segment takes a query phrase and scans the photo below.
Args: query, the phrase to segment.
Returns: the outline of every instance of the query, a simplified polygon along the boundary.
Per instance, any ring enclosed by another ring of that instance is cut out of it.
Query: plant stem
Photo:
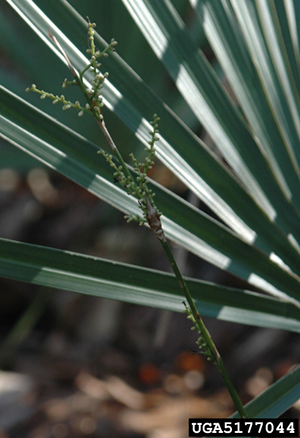
[[[100,128],[106,139],[112,150],[112,151],[120,163],[126,176],[132,179],[132,176],[120,152],[114,142],[107,128],[106,127],[104,120],[100,120],[98,115],[96,112],[95,117],[97,122]]]
[[[182,276],[169,245],[167,240],[160,240],[163,247],[169,260],[174,273],[177,279],[187,301],[197,325],[206,344],[211,352],[213,357],[213,361],[216,365],[219,372],[220,373],[241,418],[247,418],[247,415],[243,405],[235,389],[226,369],[223,361],[197,309],[185,281]]]

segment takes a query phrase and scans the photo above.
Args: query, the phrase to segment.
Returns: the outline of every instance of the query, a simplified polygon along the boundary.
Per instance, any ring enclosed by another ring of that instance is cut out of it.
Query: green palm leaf
[[[183,312],[182,296],[180,290],[174,277],[170,274],[99,259],[65,251],[42,247],[4,239],[0,239],[0,275],[4,277],[55,288],[65,289],[80,293],[172,310],[178,312]],[[198,280],[188,279],[188,284],[198,307],[203,315],[228,320],[261,326],[278,327],[296,332],[300,331],[300,311],[289,303],[283,303],[273,298],[269,298],[256,293],[229,288]]]
[[[183,299],[175,278],[170,274],[161,272],[86,256],[74,253],[17,242],[4,239],[0,239],[0,275],[4,277],[50,287],[69,290],[76,292],[161,308],[182,312],[184,308],[182,303]],[[266,297],[259,294],[220,286],[211,283],[188,279],[188,284],[198,307],[203,315],[228,320],[261,326],[279,327],[293,331],[300,332],[300,311],[291,304],[279,302],[275,299]]]
[[[2,88],[0,94],[3,110],[0,119],[1,135],[29,153],[74,180],[116,207],[128,213],[137,213],[137,206],[134,200],[113,183],[109,167],[104,160],[99,160],[100,164],[95,163],[96,146],[76,134],[30,106]],[[288,299],[287,295],[299,299],[299,279],[276,264],[254,246],[248,244],[218,223],[161,187],[154,185],[158,196],[158,207],[165,211],[165,228],[167,233],[171,238],[179,243],[183,243],[187,249],[209,260],[223,268],[227,265],[227,270],[262,287],[271,293]],[[292,246],[288,245],[290,252],[295,252]],[[240,261],[240,254],[244,255]],[[253,279],[249,278],[251,274]]]

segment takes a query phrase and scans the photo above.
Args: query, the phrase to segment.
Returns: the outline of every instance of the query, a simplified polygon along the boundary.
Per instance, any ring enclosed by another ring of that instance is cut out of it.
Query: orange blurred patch
[[[204,371],[206,364],[202,357],[198,353],[190,351],[185,351],[183,352],[182,352],[176,357],[175,362],[176,367],[182,371],[189,371],[193,370]]]
[[[160,378],[160,372],[159,370],[154,364],[150,363],[144,363],[139,369],[139,377],[142,382],[148,385],[150,385],[154,384],[158,382]]]

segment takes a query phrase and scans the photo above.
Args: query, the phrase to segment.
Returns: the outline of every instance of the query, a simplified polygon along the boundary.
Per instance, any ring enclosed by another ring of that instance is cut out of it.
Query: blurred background
[[[187,417],[226,417],[235,411],[214,367],[196,352],[196,337],[184,315],[107,300],[0,279],[0,438],[65,438],[74,437],[179,438],[187,436]],[[168,263],[159,244],[148,230],[125,222],[122,214],[64,177],[50,170],[12,145],[0,139],[0,237],[73,251],[122,262],[169,271]],[[33,83],[39,87],[60,95],[62,81],[68,74],[66,67],[51,53],[5,1],[0,0],[0,80],[1,84],[65,124],[83,134],[101,147],[106,147],[93,118],[80,118],[70,111],[63,111],[31,93],[25,93],[25,88]],[[299,359],[299,342],[294,334],[278,330],[262,329],[207,319],[206,323],[244,403],[250,400],[287,372]],[[195,133],[211,143],[180,95],[161,64],[154,55],[120,0],[82,2],[78,0],[69,0],[79,13],[96,22],[98,31],[108,42],[113,37],[118,41],[117,52]],[[173,245],[174,252],[185,275],[242,287],[242,282]],[[187,0],[172,0],[175,6],[223,81],[222,73]],[[143,148],[125,125],[106,109],[106,122],[124,155],[132,150],[138,158],[143,156]],[[163,165],[157,163],[151,176],[157,181],[209,213]],[[285,415],[299,416],[299,403]],[[47,74],[41,75],[39,67],[47,63]]]

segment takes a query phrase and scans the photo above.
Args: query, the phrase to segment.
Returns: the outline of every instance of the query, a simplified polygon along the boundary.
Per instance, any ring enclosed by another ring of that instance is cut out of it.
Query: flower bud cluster
[[[62,109],[65,110],[72,108],[79,109],[78,116],[81,116],[85,113],[89,113],[95,115],[100,121],[102,118],[101,109],[103,105],[103,99],[101,93],[105,80],[108,76],[108,72],[103,74],[99,72],[99,67],[102,65],[97,61],[101,56],[108,57],[107,51],[114,51],[117,43],[113,38],[109,45],[101,52],[96,49],[94,41],[94,29],[96,25],[88,20],[88,31],[90,46],[87,52],[92,54],[89,62],[82,72],[77,73],[71,63],[65,52],[63,50],[54,36],[49,33],[50,37],[62,53],[74,77],[72,81],[65,79],[62,83],[62,88],[66,88],[71,85],[76,85],[80,87],[88,102],[84,107],[77,101],[73,103],[65,99],[64,95],[59,96],[38,89],[34,84],[26,89],[26,91],[32,91],[40,94],[41,99],[48,97],[53,100],[53,104],[60,102],[63,104]],[[90,69],[94,74],[94,78],[91,84],[91,88],[86,89],[84,85],[84,74]]]
[[[203,338],[200,328],[197,323],[192,313],[192,312],[188,306],[184,301],[183,303],[185,307],[185,308],[184,312],[188,315],[187,318],[188,319],[192,321],[193,325],[190,330],[197,330],[198,334],[200,335],[196,343],[198,346],[201,353],[201,354],[205,355],[208,361],[212,361],[215,365],[216,363],[214,357],[212,353],[207,344]]]
[[[132,176],[130,177],[125,175],[124,170],[122,166],[117,166],[116,162],[113,160],[113,156],[108,154],[102,150],[99,151],[114,169],[114,180],[127,190],[128,194],[135,197],[139,201],[139,206],[142,211],[142,216],[136,215],[126,215],[127,222],[136,221],[141,225],[145,224],[148,221],[147,216],[149,212],[149,202],[153,209],[157,212],[158,219],[162,214],[158,211],[153,199],[155,195],[147,184],[147,175],[154,165],[153,157],[155,154],[155,142],[159,140],[157,136],[158,130],[158,123],[159,119],[155,113],[153,117],[153,122],[150,122],[153,127],[153,130],[149,132],[151,139],[148,143],[150,148],[146,148],[147,154],[143,162],[138,162],[134,155],[131,152],[130,156],[133,162],[133,168],[136,174],[135,180]]]
[[[64,95],[57,96],[52,93],[49,93],[43,90],[41,90],[37,89],[36,85],[32,83],[31,87],[26,88],[26,92],[32,91],[39,94],[41,99],[45,99],[46,97],[52,99],[53,103],[53,104],[57,104],[59,102],[63,104],[62,109],[65,110],[72,108],[79,110],[79,115],[81,115],[80,113],[83,112],[87,111],[86,108],[82,107],[79,101],[77,101],[74,103],[70,102],[72,101],[67,101]]]

